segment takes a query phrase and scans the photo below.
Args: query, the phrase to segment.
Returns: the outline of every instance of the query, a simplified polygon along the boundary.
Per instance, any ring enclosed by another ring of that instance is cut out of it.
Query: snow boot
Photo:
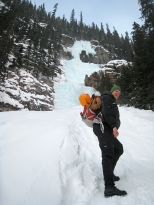
[[[110,187],[106,187],[104,192],[104,196],[106,197],[110,197],[115,195],[119,196],[123,196],[128,194],[126,193],[128,192],[120,190],[114,186],[108,186]]]
[[[113,173],[113,181],[119,181],[120,179],[120,177],[119,176],[115,176]]]

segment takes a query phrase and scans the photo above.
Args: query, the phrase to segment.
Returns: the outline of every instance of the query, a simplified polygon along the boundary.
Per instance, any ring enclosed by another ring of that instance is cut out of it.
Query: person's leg
[[[115,176],[113,172],[117,162],[119,158],[123,153],[123,147],[121,143],[119,142],[117,138],[114,138],[114,154],[112,162],[112,167],[113,181],[119,181],[120,179],[119,177]],[[108,197],[116,195],[121,196],[127,195],[127,192],[123,190],[120,190],[114,186],[105,186],[105,190],[104,193],[105,197]]]
[[[94,126],[93,130],[95,135],[98,137],[99,145],[101,150],[102,156],[102,166],[104,178],[105,184],[105,186],[114,186],[113,175],[113,168],[114,150],[114,138],[112,132],[108,132],[102,133],[99,125],[94,125]]]
[[[128,192],[121,190],[117,189],[114,185],[115,185],[113,179],[113,168],[114,150],[114,139],[113,135],[112,135],[108,133],[102,133],[99,127],[99,125],[94,125],[93,130],[94,134],[98,137],[99,143],[101,149],[102,155],[102,163],[104,179],[105,183],[105,187],[104,196],[107,197],[113,196],[116,195],[120,196],[128,194],[126,193]],[[114,162],[116,165],[117,160],[119,159],[117,154]]]
[[[115,139],[114,137],[114,152],[113,167],[113,172],[114,170],[116,165],[118,160],[119,160],[120,156],[122,155],[124,151],[123,150],[123,146],[116,137]]]

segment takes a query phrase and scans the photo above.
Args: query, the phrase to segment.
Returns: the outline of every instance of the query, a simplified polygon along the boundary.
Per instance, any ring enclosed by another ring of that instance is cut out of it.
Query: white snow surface
[[[122,125],[119,130],[120,134],[118,138],[124,146],[124,153],[121,157],[116,167],[115,174],[120,176],[120,181],[116,182],[116,186],[127,191],[128,195],[124,197],[116,196],[108,198],[104,198],[104,183],[101,164],[101,154],[97,138],[93,133],[92,129],[87,127],[81,120],[80,113],[83,109],[78,100],[78,95],[83,92],[94,93],[93,89],[84,86],[84,76],[99,69],[96,65],[84,63],[81,62],[77,56],[80,52],[80,48],[85,47],[87,52],[91,52],[91,48],[89,42],[77,41],[72,48],[75,58],[66,62],[63,68],[65,74],[60,83],[56,83],[55,101],[56,103],[54,111],[41,112],[33,111],[23,111],[1,112],[0,125],[0,205],[103,205],[154,205],[154,153],[153,149],[154,145],[154,112],[137,109],[130,107],[119,107]]]

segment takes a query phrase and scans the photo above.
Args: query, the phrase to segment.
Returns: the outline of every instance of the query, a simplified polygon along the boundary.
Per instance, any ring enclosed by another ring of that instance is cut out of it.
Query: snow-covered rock
[[[18,110],[25,109],[32,110],[36,110],[40,111],[53,110],[53,97],[54,93],[53,86],[53,81],[45,76],[41,76],[37,78],[35,77],[29,72],[24,69],[8,69],[7,75],[3,83],[1,83],[0,88],[0,107],[1,111]]]

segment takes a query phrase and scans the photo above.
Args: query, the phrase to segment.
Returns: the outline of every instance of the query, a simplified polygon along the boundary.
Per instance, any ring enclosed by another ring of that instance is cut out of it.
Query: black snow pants
[[[122,145],[117,138],[114,137],[112,129],[106,124],[104,124],[104,133],[101,132],[99,124],[94,124],[93,127],[93,131],[96,136],[97,136],[102,155],[102,164],[104,179],[105,183],[105,187],[112,186],[114,186],[115,185],[113,179],[113,172],[117,162],[119,158],[123,153],[123,147]]]

